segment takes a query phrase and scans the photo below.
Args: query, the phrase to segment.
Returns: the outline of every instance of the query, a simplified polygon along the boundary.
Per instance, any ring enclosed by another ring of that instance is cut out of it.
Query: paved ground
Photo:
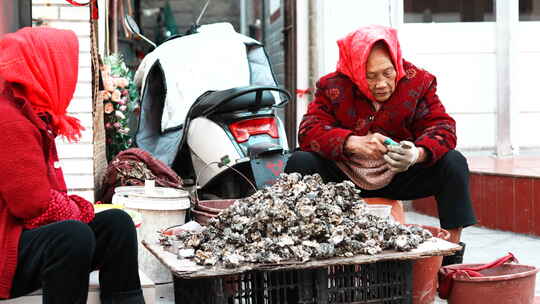
[[[490,262],[511,252],[517,257],[522,264],[533,265],[540,268],[540,238],[538,237],[506,232],[477,227],[469,227],[463,231],[462,239],[467,245],[464,259],[464,263],[485,263]],[[156,304],[174,304],[174,297],[172,284],[165,284],[157,287],[156,293],[157,297]],[[438,226],[438,219],[408,211],[406,214],[406,222],[436,226]],[[537,276],[536,295],[540,297],[540,276]],[[438,299],[435,303],[446,303],[446,301]]]

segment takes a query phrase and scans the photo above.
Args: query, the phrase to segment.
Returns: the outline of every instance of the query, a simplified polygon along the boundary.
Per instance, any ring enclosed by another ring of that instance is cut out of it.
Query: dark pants
[[[101,303],[108,304],[135,304],[144,303],[138,272],[137,249],[137,239],[135,227],[129,215],[121,210],[115,209],[98,213],[93,221],[88,224],[71,220],[54,223],[36,229],[24,231],[20,239],[18,261],[12,289],[12,297],[18,297],[43,287],[43,304],[67,304],[86,303],[87,299],[90,271],[99,268],[100,293]]]
[[[399,200],[412,200],[434,195],[437,201],[440,222],[441,228],[448,229],[470,226],[477,222],[473,211],[469,188],[469,169],[465,158],[459,151],[451,150],[433,166],[427,167],[421,165],[414,165],[406,171],[395,175],[390,184],[378,190],[362,190],[361,197],[382,197]],[[319,173],[325,182],[340,182],[349,178],[336,166],[334,161],[325,159],[315,153],[310,152],[296,151],[290,158],[284,172],[297,172],[303,175]]]

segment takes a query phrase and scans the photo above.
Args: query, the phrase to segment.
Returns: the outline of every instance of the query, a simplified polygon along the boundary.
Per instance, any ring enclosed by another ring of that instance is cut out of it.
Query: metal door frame
[[[290,148],[293,149],[296,147],[297,139],[297,132],[296,128],[297,124],[297,100],[296,96],[297,82],[297,55],[296,46],[297,42],[296,19],[296,13],[297,3],[293,0],[285,0],[284,11],[285,15],[283,32],[284,36],[285,64],[285,87],[290,91],[292,96],[291,100],[287,106],[285,116],[286,131]]]

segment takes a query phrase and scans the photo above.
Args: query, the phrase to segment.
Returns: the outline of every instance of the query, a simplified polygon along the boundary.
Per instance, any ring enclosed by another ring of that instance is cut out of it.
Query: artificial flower
[[[116,86],[120,88],[124,88],[128,86],[130,81],[125,78],[121,77],[120,78],[116,78],[114,79],[115,83]]]
[[[105,77],[107,78],[104,78],[104,87],[106,91],[112,92],[116,90],[113,79],[109,77]]]
[[[117,110],[115,113],[116,117],[118,117],[120,119],[124,119],[126,118],[124,114],[123,113],[123,112]]]
[[[115,102],[119,102],[121,99],[121,93],[118,89],[114,89],[116,90],[113,90],[111,100]]]
[[[113,104],[110,102],[106,102],[104,105],[104,111],[106,114],[110,114],[115,111]]]
[[[118,132],[122,134],[128,134],[130,130],[129,128],[125,128],[123,129],[119,129]]]

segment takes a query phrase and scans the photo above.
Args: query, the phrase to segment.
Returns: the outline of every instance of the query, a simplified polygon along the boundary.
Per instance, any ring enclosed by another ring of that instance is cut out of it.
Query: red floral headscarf
[[[73,96],[76,86],[78,74],[78,59],[79,49],[78,40],[74,31],[40,27],[38,28],[24,28],[14,33],[6,35],[0,42],[0,77],[12,86],[15,94],[24,98],[30,103],[36,112],[45,112],[50,114],[52,118],[52,124],[57,134],[65,137],[71,141],[76,141],[80,138],[82,127],[78,119],[67,115],[66,110]]]
[[[401,51],[396,30],[385,26],[377,25],[371,25],[360,28],[349,34],[344,38],[337,41],[339,49],[339,60],[337,66],[337,71],[349,77],[358,87],[363,94],[371,100],[375,99],[368,87],[366,76],[366,64],[372,48],[375,43],[382,40],[387,46],[392,60],[397,73],[396,83],[405,75]]]

